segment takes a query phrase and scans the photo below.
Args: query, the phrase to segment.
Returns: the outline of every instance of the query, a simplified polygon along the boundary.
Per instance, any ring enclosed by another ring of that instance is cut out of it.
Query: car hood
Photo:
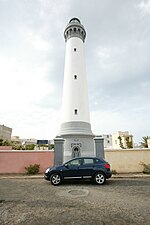
[[[50,170],[58,170],[62,168],[64,166],[60,165],[62,166],[59,165],[57,166],[49,167]]]

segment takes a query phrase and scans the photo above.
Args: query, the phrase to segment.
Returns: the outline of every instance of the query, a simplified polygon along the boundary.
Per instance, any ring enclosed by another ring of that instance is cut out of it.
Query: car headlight
[[[50,170],[50,168],[47,168],[45,172],[46,173],[48,173]]]

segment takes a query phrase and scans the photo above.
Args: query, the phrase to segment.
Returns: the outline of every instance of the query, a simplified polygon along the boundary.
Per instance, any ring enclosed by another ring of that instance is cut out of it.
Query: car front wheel
[[[95,174],[94,179],[95,183],[101,185],[105,183],[106,179],[105,175],[103,173],[99,172]]]
[[[53,173],[55,174],[52,174],[50,178],[51,184],[55,186],[60,184],[61,182],[61,176],[57,173]]]

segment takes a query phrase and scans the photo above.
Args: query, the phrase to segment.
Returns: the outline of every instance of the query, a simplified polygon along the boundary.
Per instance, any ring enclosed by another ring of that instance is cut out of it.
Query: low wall
[[[143,170],[143,166],[141,165],[141,161],[142,162],[146,164],[150,164],[150,149],[134,149],[116,150],[111,150],[105,149],[105,159],[110,163],[111,167],[112,170],[116,170],[117,173],[134,173],[142,172]]]
[[[54,160],[54,151],[34,151],[18,150],[20,151],[14,150],[8,151],[6,150],[2,151],[1,149],[0,154],[0,173],[24,173],[26,172],[25,167],[27,167],[32,164],[40,164],[40,173],[44,173],[45,169],[50,166],[53,166]]]
[[[12,150],[12,146],[0,146],[0,150]]]
[[[36,151],[16,150],[6,150],[2,151],[1,149],[0,154],[0,172],[1,174],[5,173],[25,173],[25,167],[27,167],[32,164],[40,164],[40,173],[44,173],[45,169],[50,166],[53,166],[54,162],[54,151],[48,151],[40,150]],[[110,163],[111,167],[112,170],[116,170],[117,173],[128,173],[141,172],[143,171],[143,167],[140,162],[142,162],[146,164],[150,164],[150,149],[135,149],[115,150],[105,149],[105,159]]]

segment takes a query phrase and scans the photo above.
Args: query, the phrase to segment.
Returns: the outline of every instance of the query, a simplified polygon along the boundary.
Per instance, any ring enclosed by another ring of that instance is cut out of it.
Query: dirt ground
[[[141,224],[146,225],[150,225],[150,178],[138,178],[134,179],[130,178],[120,179],[111,179],[107,181],[105,185],[98,186],[89,182],[68,182],[57,187],[52,186],[49,182],[42,179],[4,179],[0,178],[0,224],[3,225],[77,225],[103,225],[107,224],[112,225],[124,225],[129,224],[136,225]]]

